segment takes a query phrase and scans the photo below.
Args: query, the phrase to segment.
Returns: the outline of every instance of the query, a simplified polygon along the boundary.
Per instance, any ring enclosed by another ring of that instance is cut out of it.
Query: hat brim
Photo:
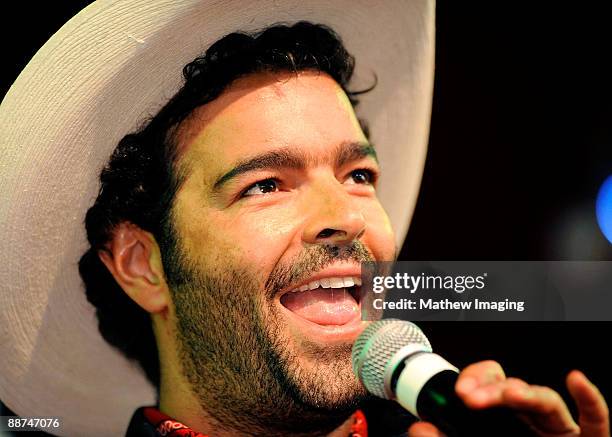
[[[93,307],[86,300],[76,264],[88,246],[83,223],[85,212],[95,199],[99,186],[98,175],[119,140],[159,109],[181,85],[181,68],[223,35],[239,30],[257,30],[278,22],[306,20],[326,24],[338,32],[357,61],[354,88],[370,85],[376,73],[379,82],[374,91],[362,96],[357,114],[369,123],[383,171],[378,194],[392,221],[399,246],[406,233],[418,194],[426,154],[433,83],[434,47],[434,4],[431,0],[390,1],[264,0],[246,2],[242,0],[125,0],[94,2],[63,26],[36,54],[6,95],[1,108],[2,122],[0,157],[0,268],[1,294],[0,399],[19,415],[62,416],[62,435],[122,435],[135,407],[156,402],[154,391],[136,364],[129,362],[100,337]]]

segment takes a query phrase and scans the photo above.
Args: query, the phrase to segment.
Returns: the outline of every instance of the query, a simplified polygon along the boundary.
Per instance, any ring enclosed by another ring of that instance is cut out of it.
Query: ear
[[[168,285],[165,280],[159,247],[153,235],[130,223],[124,222],[117,226],[106,249],[98,252],[100,258],[117,282],[130,298],[149,313],[159,313],[165,311],[170,302]]]

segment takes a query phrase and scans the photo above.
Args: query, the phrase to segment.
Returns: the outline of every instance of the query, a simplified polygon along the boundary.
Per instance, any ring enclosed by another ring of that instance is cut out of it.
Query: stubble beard
[[[250,266],[237,266],[228,261],[223,270],[206,271],[190,262],[182,251],[173,250],[165,256],[164,266],[171,290],[176,316],[176,337],[181,369],[202,408],[220,427],[247,435],[318,435],[332,431],[348,418],[367,395],[351,370],[351,344],[328,347],[309,342],[297,350],[291,350],[285,332],[283,319],[272,297],[284,286],[337,260],[371,261],[372,257],[360,242],[345,248],[322,246],[313,248],[289,265],[277,266],[266,281],[262,291],[262,280]],[[301,363],[305,356],[317,363],[308,371]]]

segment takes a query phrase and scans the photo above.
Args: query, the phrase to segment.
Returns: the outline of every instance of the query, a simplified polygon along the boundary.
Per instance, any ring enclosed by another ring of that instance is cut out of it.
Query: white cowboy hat
[[[61,435],[123,435],[135,407],[155,403],[154,391],[136,364],[130,362],[100,337],[93,307],[87,302],[76,264],[88,246],[83,223],[86,211],[97,195],[99,172],[120,139],[163,105],[181,85],[181,68],[223,35],[239,30],[257,30],[274,23],[306,20],[331,26],[343,39],[349,52],[356,56],[355,89],[370,84],[375,73],[379,79],[376,89],[360,98],[359,115],[368,120],[383,170],[379,194],[395,228],[398,246],[405,236],[416,201],[426,154],[433,83],[434,45],[434,0],[332,0],[107,0],[94,2],[65,24],[36,54],[7,93],[1,105],[0,186],[0,284],[0,399],[18,415],[61,416]]]

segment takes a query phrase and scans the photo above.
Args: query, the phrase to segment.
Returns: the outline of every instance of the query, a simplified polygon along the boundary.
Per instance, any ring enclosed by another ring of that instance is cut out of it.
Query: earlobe
[[[150,313],[156,313],[164,311],[167,307],[169,302],[169,292],[164,276],[159,247],[153,235],[130,223],[120,223],[114,231],[113,236],[106,249],[99,251],[98,255],[120,286],[137,304]]]

